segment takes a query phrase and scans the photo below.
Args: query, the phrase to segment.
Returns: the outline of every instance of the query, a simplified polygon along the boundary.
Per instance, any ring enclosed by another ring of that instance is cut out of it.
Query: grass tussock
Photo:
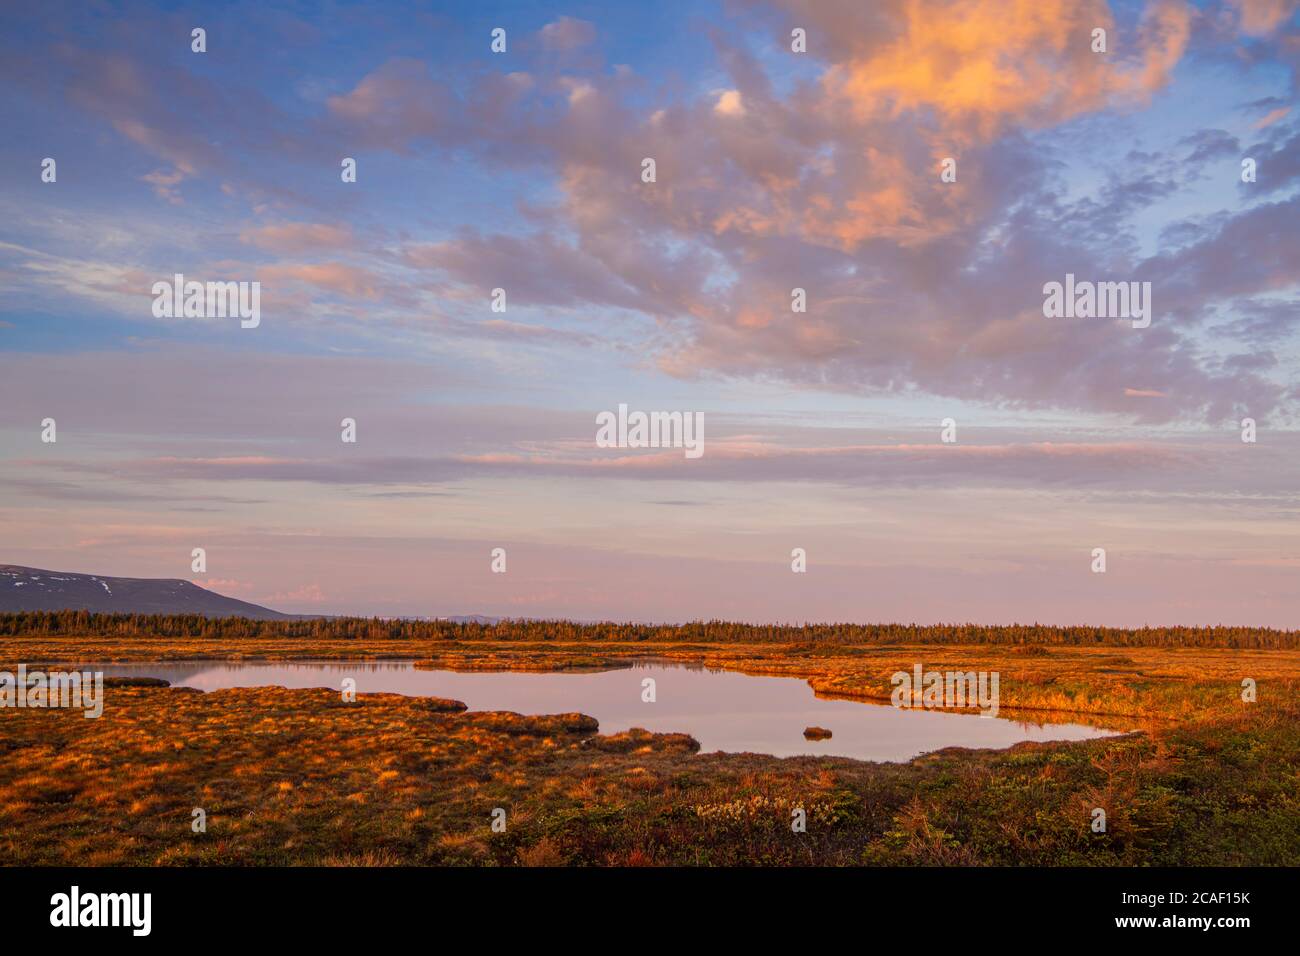
[[[1025,744],[1003,751],[944,750],[904,764],[874,764],[836,758],[701,754],[690,736],[633,730],[603,737],[589,716],[469,712],[462,702],[365,693],[349,704],[333,691],[242,688],[209,693],[137,683],[109,688],[103,717],[87,721],[78,711],[0,709],[0,858],[10,864],[65,865],[805,865],[1300,865],[1300,655],[1293,651],[1052,646],[1044,655],[1015,644],[781,648],[773,645],[558,645],[429,645],[417,649],[430,666],[623,666],[648,653],[697,665],[803,678],[820,694],[878,701],[889,698],[891,672],[912,668],[999,671],[1003,716],[1075,715],[1136,733],[1077,743]],[[8,638],[0,648],[13,661],[105,659],[99,639]],[[160,645],[174,656],[221,656],[224,639]],[[246,643],[250,653],[292,656],[290,646]],[[116,655],[150,657],[148,644],[126,641]],[[391,654],[390,644],[351,647],[356,656]],[[1258,683],[1256,703],[1240,700],[1245,676]],[[301,649],[301,658],[344,652],[333,645]],[[193,832],[194,809],[206,811],[206,832]],[[1106,811],[1105,833],[1090,828],[1096,809]],[[491,826],[497,808],[506,812],[504,833]],[[801,810],[805,832],[791,828]]]

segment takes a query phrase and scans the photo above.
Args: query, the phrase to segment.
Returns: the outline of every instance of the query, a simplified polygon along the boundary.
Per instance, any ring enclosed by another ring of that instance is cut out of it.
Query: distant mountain
[[[0,565],[0,612],[78,610],[101,613],[176,614],[198,614],[207,617],[240,616],[253,619],[286,620],[298,617],[221,595],[180,579],[127,578],[44,570],[12,565]]]

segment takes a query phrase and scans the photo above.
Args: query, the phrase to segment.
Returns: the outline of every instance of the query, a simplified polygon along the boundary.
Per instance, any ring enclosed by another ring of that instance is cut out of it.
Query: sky
[[[230,596],[295,613],[598,619],[1299,626],[1300,622],[1300,108],[1300,17],[1295,0],[878,0],[615,3],[108,3],[4,5],[0,34],[0,563],[119,576],[185,578]],[[597,417],[620,407],[703,417],[704,452],[598,444]],[[260,318],[157,316],[154,283],[188,280],[259,283]],[[1149,287],[1150,325],[1121,316],[1047,315],[1045,287],[1066,277]]]

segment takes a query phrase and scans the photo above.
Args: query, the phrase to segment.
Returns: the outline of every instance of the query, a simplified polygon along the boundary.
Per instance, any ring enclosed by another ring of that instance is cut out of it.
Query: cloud
[[[549,51],[572,51],[593,43],[596,38],[595,26],[591,22],[562,15],[560,18],[547,24],[539,31],[538,38],[542,48]]]
[[[352,247],[354,241],[350,226],[318,223],[288,222],[270,224],[244,229],[240,234],[241,241],[271,252],[291,255],[319,251],[335,251]]]
[[[381,295],[383,280],[366,269],[343,262],[280,264],[262,266],[257,271],[258,279],[265,284],[288,282],[300,283],[344,296],[374,299]]]
[[[1192,147],[1184,162],[1190,164],[1198,164],[1239,155],[1241,147],[1237,139],[1225,131],[1218,129],[1203,129],[1183,139],[1180,144]]]
[[[264,456],[119,458],[96,462],[22,460],[16,464],[84,476],[113,476],[120,482],[157,486],[157,482],[281,482],[396,489],[402,494],[427,493],[435,486],[473,479],[538,477],[746,485],[793,482],[814,482],[853,488],[985,488],[1122,489],[1126,492],[1293,494],[1297,467],[1285,456],[1294,451],[1292,438],[1271,433],[1283,446],[1266,453],[1272,473],[1257,472],[1259,454],[1243,456],[1241,446],[1212,441],[1069,442],[1022,439],[1014,442],[949,444],[901,440],[868,444],[796,444],[809,436],[794,433],[780,441],[722,435],[708,441],[704,457],[687,461],[679,449],[601,451],[588,440],[577,438],[547,443],[520,440],[507,449],[423,455],[321,455],[313,457]]]
[[[442,86],[431,82],[425,64],[414,59],[394,59],[366,76],[347,94],[331,97],[327,101],[329,111],[355,129],[366,129],[372,144],[379,144],[401,150],[408,139],[436,133],[444,123],[450,109],[451,95]]]
[[[1256,160],[1257,182],[1248,184],[1243,183],[1239,188],[1243,190],[1248,188],[1271,195],[1300,183],[1300,124],[1273,127],[1262,143],[1251,144],[1245,155]]]
[[[831,65],[822,82],[828,93],[847,102],[860,117],[927,110],[937,114],[947,135],[964,144],[988,139],[1014,125],[1040,126],[1062,122],[1083,112],[1147,96],[1165,85],[1187,46],[1193,11],[1183,2],[1154,2],[1146,10],[1133,42],[1120,44],[1116,25],[1104,0],[1020,0],[992,3],[981,0],[891,0],[877,4],[868,18],[846,9],[847,5],[796,0],[783,4],[792,21],[809,25],[815,44],[833,35],[854,39],[828,45]],[[1092,29],[1105,28],[1114,40],[1105,55],[1091,51]]]
[[[149,55],[147,47],[135,52],[121,49],[81,48],[65,41],[53,45],[47,57],[21,80],[42,98],[57,89],[67,98],[58,107],[79,110],[103,122],[147,154],[166,161],[172,168],[153,171],[140,178],[154,187],[155,194],[173,205],[181,199],[177,187],[182,181],[214,176],[242,182],[251,192],[278,193],[280,199],[302,198],[290,182],[274,183],[270,160],[289,158],[310,159],[320,146],[312,131],[294,130],[299,124],[269,99],[237,78],[223,82],[173,67],[169,60]],[[211,118],[238,116],[239,121],[223,125],[221,148],[213,148]]]
[[[1270,111],[1253,124],[1255,129],[1263,129],[1281,120],[1291,113],[1290,107],[1279,107]]]
[[[493,288],[506,288],[509,303],[516,305],[573,307],[583,303],[634,309],[654,308],[651,299],[623,280],[600,259],[545,233],[519,237],[502,235],[485,237],[468,230],[459,238],[437,243],[408,245],[403,253],[406,262],[414,267],[436,269],[454,278],[457,282],[475,287],[485,302]]]
[[[1210,127],[1177,144],[1095,164],[1084,196],[1064,181],[1061,142],[1081,142],[1115,126],[1170,84],[1189,54],[1225,56],[1223,10],[1161,0],[1113,16],[1105,2],[884,0],[871,4],[783,0],[764,10],[810,31],[805,73],[773,82],[784,66],[737,30],[713,29],[717,67],[696,90],[655,90],[629,70],[573,69],[560,58],[538,58],[535,72],[467,70],[453,83],[413,56],[370,61],[356,81],[297,116],[256,95],[227,149],[214,150],[198,118],[239,102],[240,92],[183,70],[110,51],[75,58],[68,97],[174,168],[255,192],[268,181],[256,158],[296,159],[370,149],[528,169],[547,199],[520,207],[525,229],[401,232],[372,245],[354,244],[348,229],[291,207],[321,202],[285,190],[239,238],[266,253],[329,260],[261,263],[255,270],[282,314],[321,316],[315,292],[329,294],[329,320],[402,332],[425,323],[453,339],[592,347],[598,340],[539,320],[472,322],[456,308],[502,286],[514,303],[587,314],[615,308],[637,315],[635,352],[662,372],[685,380],[742,379],[865,396],[924,394],[1024,411],[1051,408],[1117,415],[1127,420],[1221,422],[1243,413],[1284,415],[1288,373],[1273,350],[1282,334],[1276,322],[1222,356],[1198,337],[1206,323],[1229,329],[1254,299],[1293,294],[1298,226],[1284,189],[1296,181],[1300,145],[1284,118],[1263,128],[1251,153],[1260,159],[1259,185],[1236,210],[1169,223],[1154,254],[1139,238],[1141,222],[1176,205],[1194,180],[1240,147],[1231,133]],[[1159,312],[1143,334],[1117,323],[1044,320],[1041,285],[1067,274],[1152,280]],[[128,265],[101,275],[88,255],[76,262],[27,261],[20,269],[36,281],[109,299]],[[1270,34],[1257,44],[1276,52],[1286,37],[1278,4],[1240,3],[1231,22]],[[590,44],[594,27],[563,17],[537,34],[553,51]],[[1110,30],[1109,53],[1091,52],[1091,29]],[[658,182],[640,182],[640,163],[649,155],[657,161]],[[1160,395],[1136,404],[1124,392],[1135,382]],[[808,292],[808,312],[789,311],[793,288]],[[956,159],[957,182],[939,181],[939,162]]]
[[[142,181],[149,183],[154,189],[156,195],[173,204],[180,204],[182,200],[178,191],[175,187],[180,183],[194,174],[192,169],[177,167],[170,171],[156,170],[141,177]]]
[[[476,137],[485,156],[507,154],[555,164],[564,201],[545,215],[548,231],[529,236],[465,234],[453,240],[405,248],[407,264],[434,269],[472,294],[501,285],[518,301],[569,308],[616,306],[641,311],[673,331],[658,342],[657,366],[675,377],[775,377],[801,386],[867,394],[915,389],[955,398],[1124,414],[1145,420],[1223,420],[1243,408],[1274,410],[1282,391],[1258,375],[1227,377],[1173,323],[1226,294],[1206,284],[1199,306],[1180,291],[1161,290],[1161,327],[1140,337],[1114,324],[1046,322],[1041,316],[1042,283],[1070,272],[1122,276],[1161,271],[1163,260],[1142,261],[1128,225],[1139,213],[1176,195],[1200,166],[1226,154],[1236,144],[1219,130],[1188,141],[1190,158],[1150,156],[1110,176],[1097,196],[1063,203],[1049,157],[1025,135],[1094,111],[1132,108],[1166,85],[1189,43],[1194,10],[1181,2],[1148,5],[1119,52],[1093,54],[1088,43],[1094,25],[1117,28],[1104,4],[1025,5],[1009,20],[1002,4],[966,2],[957,11],[919,2],[881,4],[864,13],[848,5],[787,5],[792,17],[807,23],[828,64],[820,79],[779,98],[759,61],[721,36],[715,42],[734,85],[696,101],[638,110],[613,79],[517,85],[507,99],[522,121],[473,127],[464,115],[475,97],[503,103],[484,89],[452,99],[437,130],[420,107],[401,100],[431,90],[417,67],[401,67],[405,82],[392,84],[390,139],[404,149],[422,136],[451,147]],[[1285,259],[1291,228],[1259,217],[1227,227],[1275,250],[1267,259]],[[1138,376],[1166,397],[1135,408],[1123,391]],[[959,152],[958,182],[939,186],[938,162]],[[789,310],[791,288],[807,289],[812,307],[796,319]],[[642,157],[653,154],[660,176],[650,187],[636,177]],[[1243,278],[1231,295],[1276,289],[1270,280]],[[1079,355],[1090,356],[1085,372],[1060,374]],[[390,63],[375,78],[399,71]]]
[[[1241,32],[1253,36],[1265,36],[1272,33],[1295,12],[1297,5],[1296,0],[1228,0],[1229,5],[1239,13]]]
[[[740,117],[745,114],[743,99],[738,90],[726,90],[719,95],[714,107],[715,113],[724,116]]]

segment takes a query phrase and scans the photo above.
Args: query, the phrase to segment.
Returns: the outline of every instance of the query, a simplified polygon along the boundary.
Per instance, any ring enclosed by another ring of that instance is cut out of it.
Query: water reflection
[[[642,659],[629,668],[591,672],[462,672],[415,669],[409,661],[288,662],[256,663],[199,661],[143,664],[93,665],[107,676],[151,676],[208,692],[226,688],[276,685],[291,688],[327,687],[338,691],[345,676],[355,678],[358,693],[388,692],[414,696],[438,696],[462,700],[473,710],[504,710],[533,714],[579,711],[596,718],[606,735],[641,726],[651,731],[689,733],[701,743],[701,751],[752,752],[777,756],[822,755],[881,761],[901,761],[948,746],[1004,748],[1021,741],[1092,739],[1111,732],[1077,723],[1041,723],[901,708],[857,701],[818,698],[804,679],[750,675],[677,662]],[[829,740],[806,740],[802,733],[810,725],[832,730]],[[655,679],[655,702],[642,701],[642,680]]]

